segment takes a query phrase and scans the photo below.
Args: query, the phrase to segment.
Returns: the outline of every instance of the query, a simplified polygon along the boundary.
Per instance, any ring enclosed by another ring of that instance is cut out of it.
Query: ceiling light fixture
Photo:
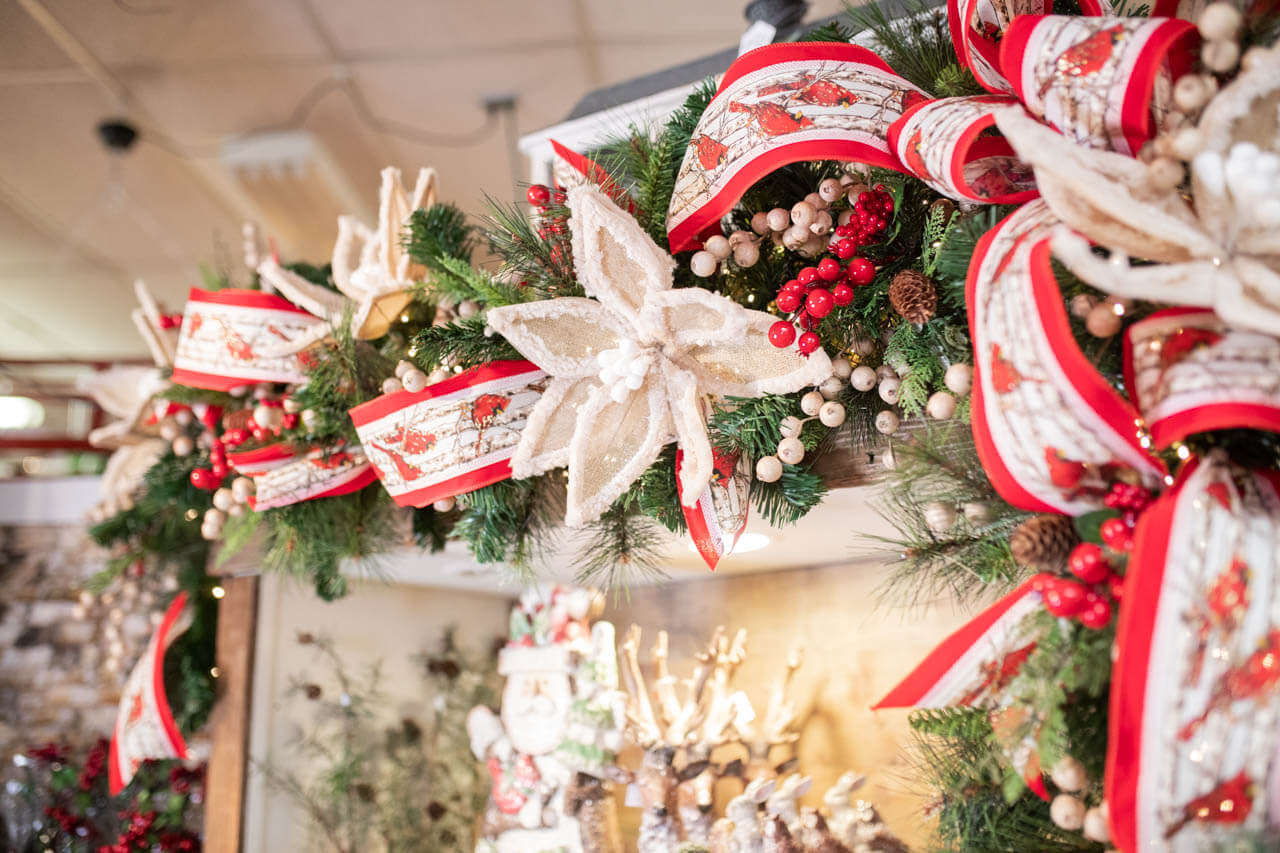
[[[731,554],[738,554],[748,553],[761,550],[770,545],[772,541],[768,535],[756,532],[745,532],[739,538]],[[690,542],[686,544],[689,551],[696,554],[698,550],[694,543]]]

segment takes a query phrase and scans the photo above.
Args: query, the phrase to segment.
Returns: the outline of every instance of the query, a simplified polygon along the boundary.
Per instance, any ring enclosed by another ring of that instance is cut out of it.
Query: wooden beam
[[[220,602],[217,635],[218,698],[211,714],[209,730],[212,746],[208,763],[204,823],[204,852],[209,853],[239,853],[243,831],[244,795],[248,761],[248,742],[259,580],[256,576],[224,577],[220,583],[227,593]]]

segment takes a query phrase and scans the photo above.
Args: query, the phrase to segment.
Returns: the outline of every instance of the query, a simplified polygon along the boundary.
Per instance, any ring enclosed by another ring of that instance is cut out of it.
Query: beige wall
[[[382,688],[387,700],[389,722],[407,714],[422,719],[424,706],[430,702],[426,681],[410,659],[417,653],[436,649],[442,631],[449,625],[457,625],[459,641],[469,648],[487,648],[494,638],[505,634],[511,600],[503,596],[366,581],[354,583],[350,595],[330,604],[318,599],[311,588],[270,575],[263,577],[256,655],[250,753],[254,761],[270,760],[275,767],[296,768],[289,745],[298,735],[297,725],[310,719],[302,700],[283,698],[293,676],[305,675],[329,691],[333,685],[323,677],[329,668],[317,660],[315,649],[296,643],[296,632],[308,631],[332,637],[352,674],[381,659],[383,669]],[[307,832],[304,818],[288,797],[263,785],[260,773],[251,770],[246,803],[244,851],[305,851]]]
[[[926,835],[919,813],[918,785],[911,780],[900,751],[909,738],[905,711],[872,711],[868,709],[946,635],[961,625],[965,618],[948,607],[907,611],[877,603],[875,592],[883,569],[864,564],[744,575],[709,575],[706,580],[632,589],[628,599],[611,601],[605,617],[616,622],[620,635],[632,621],[643,627],[646,651],[658,629],[665,627],[670,633],[672,671],[687,674],[692,655],[702,647],[717,624],[749,630],[747,658],[735,682],[750,695],[757,713],[765,711],[770,683],[784,670],[786,656],[796,639],[804,643],[805,660],[794,681],[794,695],[810,703],[812,711],[798,745],[799,770],[815,779],[807,804],[819,806],[822,792],[844,771],[852,768],[870,777],[860,795],[875,802],[891,828],[908,842],[920,842]],[[624,816],[636,821],[636,810],[625,810]]]

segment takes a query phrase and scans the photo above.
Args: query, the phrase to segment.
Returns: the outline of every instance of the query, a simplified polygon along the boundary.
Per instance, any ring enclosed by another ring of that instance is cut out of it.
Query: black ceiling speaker
[[[109,119],[101,122],[97,127],[97,132],[104,145],[113,153],[122,154],[131,149],[138,137],[138,130],[133,124],[124,119]]]

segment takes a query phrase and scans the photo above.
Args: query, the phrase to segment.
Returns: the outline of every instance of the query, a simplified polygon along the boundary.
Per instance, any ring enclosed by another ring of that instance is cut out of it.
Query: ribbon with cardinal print
[[[986,0],[952,1],[952,34],[957,53],[993,95],[935,99],[899,76],[872,52],[856,45],[836,43],[773,44],[744,54],[727,71],[716,94],[698,122],[678,174],[666,224],[672,251],[684,251],[719,228],[719,220],[754,182],[785,164],[812,159],[847,160],[912,174],[955,200],[982,203],[1019,203],[1036,195],[1030,167],[1018,159],[994,126],[993,112],[1002,106],[1022,104],[1026,111],[1085,145],[1132,153],[1164,124],[1174,81],[1187,70],[1198,40],[1192,24],[1177,19],[1051,16],[1042,2],[1002,4]],[[1098,3],[1084,5],[1097,16],[1106,10]]]
[[[306,501],[349,494],[365,487],[377,478],[361,447],[340,446],[320,448],[292,454],[286,459],[280,457],[277,450],[267,466],[258,468],[259,473],[254,475],[255,493],[250,499],[251,508],[259,512]]]
[[[1126,581],[1126,599],[1141,605],[1121,609],[1110,704],[1106,786],[1114,845],[1123,850],[1197,851],[1217,848],[1239,830],[1260,830],[1280,819],[1280,731],[1275,723],[1280,715],[1280,492],[1274,471],[1259,475],[1212,458],[1186,467],[1175,488],[1159,499],[1140,519]]]
[[[130,674],[123,691],[110,745],[108,771],[110,792],[114,797],[126,787],[144,761],[187,757],[186,743],[173,718],[164,685],[164,656],[170,644],[184,631],[191,621],[191,613],[186,609],[187,595],[181,591],[172,601],[146,649]]]
[[[238,386],[260,382],[299,383],[305,381],[302,358],[298,354],[262,355],[279,348],[280,344],[298,339],[323,321],[278,296],[258,291],[231,289],[207,291],[192,287],[184,313],[174,363],[172,382],[224,392]]]
[[[400,506],[426,506],[435,501],[472,491],[510,477],[510,461],[532,407],[542,395],[547,375],[529,361],[507,360],[472,368],[417,392],[401,391],[381,396],[352,409],[350,414],[370,462],[389,494]]]

